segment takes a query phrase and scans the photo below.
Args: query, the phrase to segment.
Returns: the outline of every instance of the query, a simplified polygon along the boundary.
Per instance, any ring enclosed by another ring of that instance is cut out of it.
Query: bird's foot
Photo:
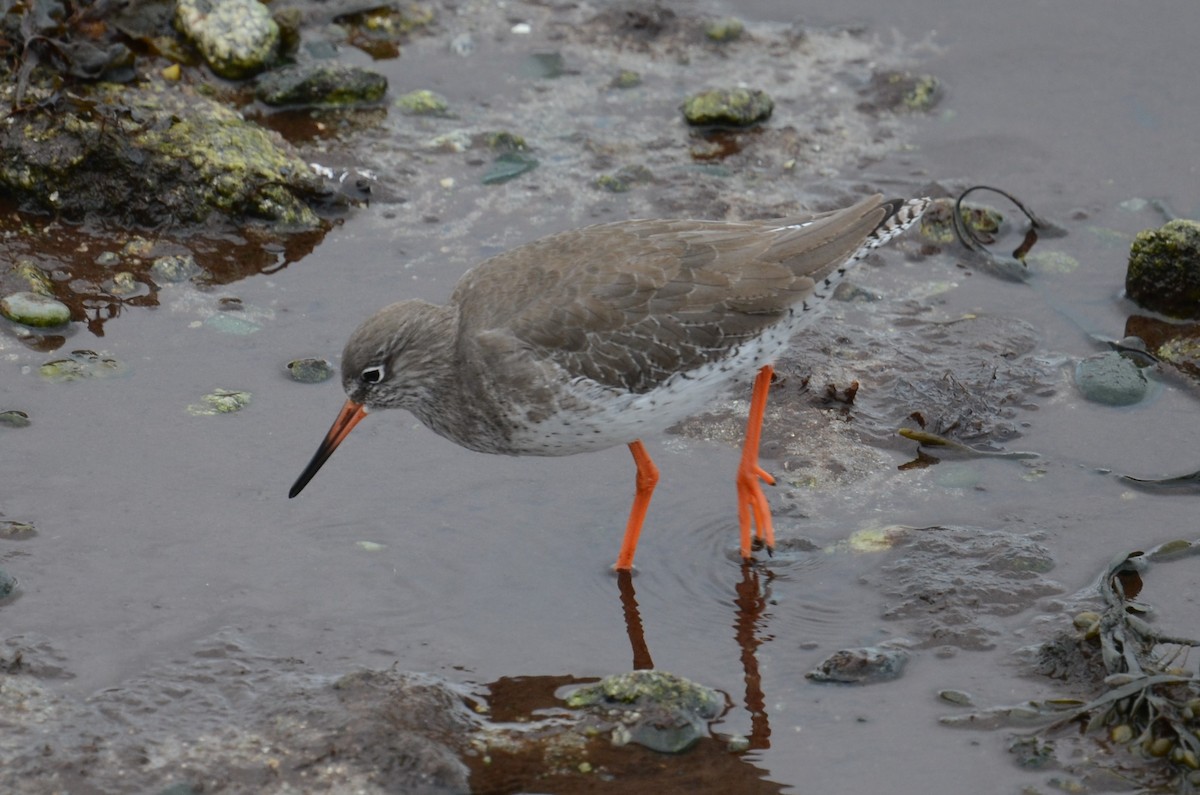
[[[769,555],[773,555],[774,543],[774,533],[769,506],[759,481],[775,486],[775,478],[753,462],[744,462],[739,469],[737,479],[739,518],[741,537],[740,551],[743,560],[749,560],[753,549],[765,546]]]

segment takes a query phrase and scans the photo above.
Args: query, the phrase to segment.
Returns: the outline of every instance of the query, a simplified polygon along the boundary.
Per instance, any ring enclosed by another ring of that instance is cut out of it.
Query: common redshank
[[[342,382],[348,398],[317,451],[288,494],[294,498],[369,410],[403,407],[438,434],[474,451],[513,455],[560,456],[627,444],[636,464],[636,492],[615,569],[629,570],[659,472],[640,439],[702,410],[723,389],[755,372],[745,442],[736,478],[741,556],[752,557],[751,533],[771,551],[775,541],[769,507],[759,481],[775,482],[757,463],[761,429],[775,359],[827,298],[847,267],[913,224],[927,207],[928,199],[886,200],[876,194],[842,210],[766,221],[631,220],[599,225],[549,236],[484,261],[463,275],[446,306],[408,299],[379,310],[354,331],[342,355]]]

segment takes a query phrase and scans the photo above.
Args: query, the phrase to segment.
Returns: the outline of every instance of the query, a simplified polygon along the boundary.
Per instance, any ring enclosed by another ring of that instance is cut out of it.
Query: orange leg
[[[628,571],[632,568],[634,556],[640,533],[650,502],[652,494],[659,478],[659,470],[649,456],[640,440],[636,440],[628,445],[637,466],[636,483],[636,491],[620,553],[614,568],[618,570]]]
[[[765,543],[769,554],[774,549],[774,533],[768,504],[759,481],[774,485],[775,481],[771,475],[758,466],[758,456],[762,426],[773,369],[771,365],[765,365],[760,370],[754,383],[743,453],[736,479],[738,494],[738,510],[741,538],[740,551],[743,559],[748,560],[751,556],[751,519],[755,528],[755,538]]]

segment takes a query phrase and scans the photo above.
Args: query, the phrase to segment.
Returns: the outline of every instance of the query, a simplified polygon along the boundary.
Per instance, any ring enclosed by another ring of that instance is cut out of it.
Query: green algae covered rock
[[[684,102],[683,111],[685,118],[689,124],[702,126],[715,125],[741,127],[749,126],[767,120],[773,111],[774,103],[770,96],[760,90],[738,88],[733,90],[721,89],[710,90],[693,95]]]
[[[256,0],[177,0],[175,16],[176,25],[196,46],[212,70],[220,76],[232,79],[239,79],[252,76],[263,70],[276,55],[280,40],[280,30],[266,6]]]
[[[22,325],[33,327],[51,327],[63,325],[70,321],[70,309],[64,304],[52,298],[33,292],[16,292],[0,298],[0,315]]]
[[[649,670],[636,670],[631,672],[607,677],[596,684],[584,686],[568,696],[565,703],[571,708],[586,708],[612,724],[612,739],[616,745],[633,742],[663,753],[683,752],[705,734],[708,723],[723,712],[726,705],[724,697],[716,691],[668,672]]]
[[[271,221],[292,229],[314,229],[320,222],[307,202],[326,193],[323,181],[281,136],[245,120],[240,114],[209,99],[152,86],[134,87],[100,84],[88,90],[86,101],[50,106],[31,101],[19,115],[10,112],[14,86],[0,86],[0,194],[12,197],[26,210],[54,213],[71,221],[91,214],[131,225],[157,226],[204,223],[221,216],[237,222],[252,219]]]
[[[1179,219],[1171,221],[1157,229],[1141,231],[1136,237],[1131,247],[1125,286],[1127,296],[1141,306],[1177,318],[1200,319],[1200,222]]]
[[[376,102],[384,96],[388,85],[386,77],[370,70],[333,62],[321,62],[292,66],[268,72],[260,77],[256,86],[256,97],[266,104],[274,106],[347,106]]]

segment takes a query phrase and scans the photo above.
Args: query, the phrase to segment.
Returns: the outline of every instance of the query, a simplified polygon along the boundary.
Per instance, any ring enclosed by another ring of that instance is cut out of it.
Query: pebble
[[[1135,405],[1145,397],[1149,388],[1149,383],[1139,367],[1131,360],[1115,351],[1108,351],[1083,359],[1077,365],[1075,371],[1075,384],[1085,398],[1094,402],[1114,406]]]
[[[12,321],[31,327],[49,327],[63,325],[70,321],[70,309],[60,301],[32,292],[15,292],[0,299],[0,314]]]
[[[6,572],[0,568],[0,600],[10,595],[16,587],[17,583],[16,578]]]
[[[335,373],[332,365],[328,360],[317,358],[304,358],[291,361],[286,366],[290,376],[293,380],[302,383],[319,383],[330,379]]]

